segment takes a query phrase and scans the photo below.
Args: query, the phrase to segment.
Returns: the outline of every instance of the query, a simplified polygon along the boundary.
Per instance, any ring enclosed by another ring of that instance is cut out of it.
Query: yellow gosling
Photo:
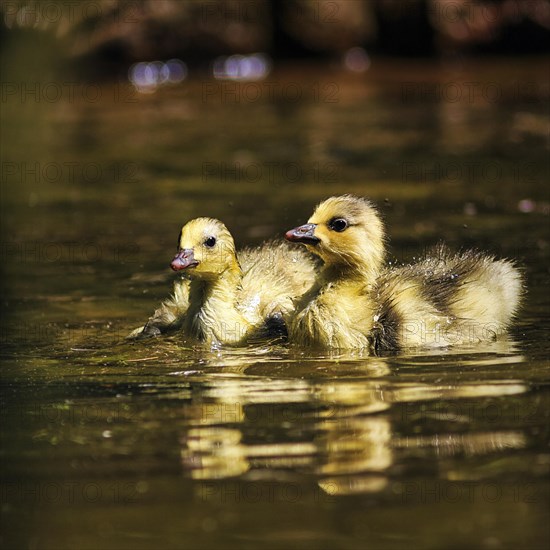
[[[494,339],[506,331],[518,308],[523,287],[521,274],[510,260],[497,260],[485,253],[470,251],[453,255],[442,244],[417,263],[397,268],[384,266],[385,232],[377,210],[368,200],[349,195],[330,198],[318,205],[308,223],[287,232],[286,240],[302,243],[325,262],[315,284],[300,300],[289,323],[289,339],[297,344],[331,348],[370,348],[374,350],[393,350],[409,347],[433,347],[471,344]]]
[[[171,263],[172,270],[184,272],[184,278],[175,283],[172,297],[163,303],[145,325],[133,331],[128,337],[133,338],[155,335],[181,328],[186,336],[214,346],[219,344],[242,345],[265,338],[273,338],[286,333],[284,319],[294,310],[294,301],[310,287],[315,277],[315,264],[306,254],[285,243],[267,243],[257,249],[245,249],[237,254],[233,237],[221,221],[209,218],[197,218],[187,223],[181,230],[178,245],[178,252]]]

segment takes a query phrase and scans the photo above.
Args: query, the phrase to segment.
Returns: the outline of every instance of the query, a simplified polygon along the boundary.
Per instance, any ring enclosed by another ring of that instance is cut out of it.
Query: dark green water
[[[525,61],[520,64],[494,62],[465,70],[378,63],[362,77],[333,72],[290,70],[253,85],[191,81],[147,96],[110,83],[78,88],[53,100],[55,89],[39,89],[38,101],[20,89],[2,100],[2,451],[2,543],[5,548],[393,548],[545,548],[549,540],[550,393],[548,260],[550,256],[547,63]],[[344,191],[368,196],[379,204],[389,230],[392,257],[408,261],[427,246],[444,239],[454,248],[473,246],[516,259],[525,269],[528,294],[509,341],[446,352],[369,357],[358,354],[316,354],[286,347],[212,351],[188,347],[178,336],[128,344],[122,337],[143,322],[169,292],[173,277],[168,267],[182,223],[205,214],[224,220],[240,245],[256,244],[306,220],[318,200]],[[467,82],[480,83],[474,98],[469,96]]]

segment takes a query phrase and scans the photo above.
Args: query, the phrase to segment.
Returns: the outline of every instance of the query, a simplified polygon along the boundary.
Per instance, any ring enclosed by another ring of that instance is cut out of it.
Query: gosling
[[[178,242],[178,251],[171,263],[172,270],[185,273],[184,277],[175,283],[172,296],[159,307],[145,325],[135,330],[129,335],[130,339],[152,336],[180,329],[186,336],[215,347],[222,344],[235,345],[244,345],[264,340],[276,340],[286,336],[285,319],[292,313],[296,301],[315,281],[315,263],[307,254],[284,242],[269,242],[258,248],[241,250],[237,255],[233,237],[221,221],[210,218],[198,218],[188,222],[181,230]]]
[[[308,223],[286,232],[285,239],[304,244],[309,251],[321,258],[324,265],[311,289],[300,298],[289,322],[289,339],[300,345],[345,349],[368,348],[373,352],[415,347],[441,347],[469,344],[493,340],[506,331],[518,309],[523,287],[521,274],[510,260],[498,260],[485,253],[473,251],[453,253],[441,244],[417,263],[401,267],[385,267],[385,230],[377,210],[368,200],[350,195],[329,198],[318,205]]]

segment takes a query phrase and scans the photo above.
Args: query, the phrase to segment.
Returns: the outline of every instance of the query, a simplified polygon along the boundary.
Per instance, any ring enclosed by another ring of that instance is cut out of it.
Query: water
[[[375,64],[367,75],[352,76],[333,71],[287,69],[257,88],[193,81],[149,95],[137,94],[123,84],[99,83],[101,98],[28,101],[16,95],[3,105],[3,199],[2,464],[2,541],[5,548],[283,548],[536,548],[548,544],[549,478],[549,330],[548,297],[549,217],[547,110],[539,61],[440,69],[428,66]],[[316,353],[285,346],[244,349],[205,350],[188,345],[175,336],[128,344],[123,336],[142,323],[169,291],[173,275],[168,268],[181,224],[192,217],[206,215],[223,218],[240,245],[258,243],[306,220],[317,200],[346,191],[368,196],[380,205],[391,239],[391,258],[407,261],[440,239],[456,248],[475,246],[519,261],[529,282],[524,305],[508,341],[452,351],[409,352],[372,358],[360,353]],[[404,84],[459,82],[497,82],[502,92],[497,101],[479,97],[450,101],[443,91],[426,93]]]

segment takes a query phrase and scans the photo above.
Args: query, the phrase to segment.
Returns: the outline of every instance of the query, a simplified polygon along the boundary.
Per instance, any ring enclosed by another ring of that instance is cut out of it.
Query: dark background
[[[46,44],[57,50],[57,62],[83,79],[124,75],[133,62],[180,57],[192,68],[206,68],[216,56],[264,51],[277,63],[290,60],[338,61],[350,47],[364,47],[370,55],[430,58],[461,55],[469,56],[542,54],[550,52],[550,4],[544,0],[503,0],[493,1],[451,0],[234,0],[144,0],[92,1],[68,3],[60,1],[30,2],[16,0],[1,2],[0,43],[4,46],[10,40],[29,39],[38,52]]]

